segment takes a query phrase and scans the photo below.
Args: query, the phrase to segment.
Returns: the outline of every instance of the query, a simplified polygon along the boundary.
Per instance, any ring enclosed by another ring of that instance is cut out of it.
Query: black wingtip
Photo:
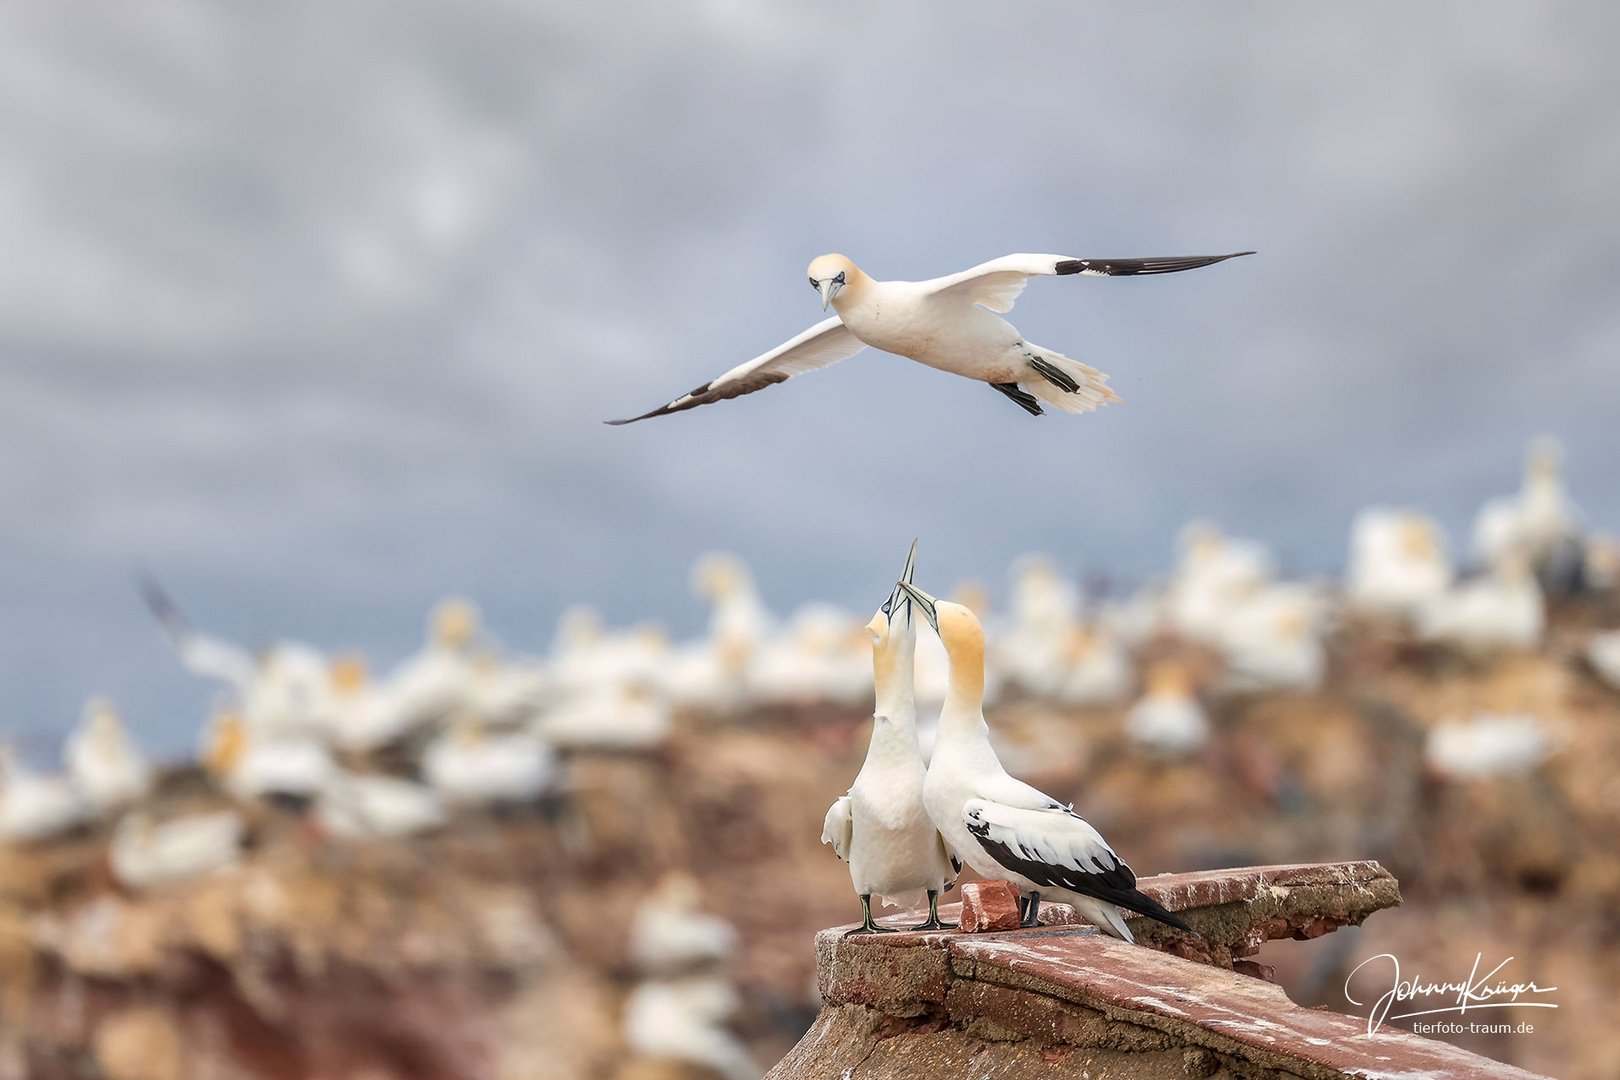
[[[1193,928],[1177,915],[1171,912],[1140,890],[1136,890],[1124,901],[1116,901],[1119,905],[1140,916],[1150,918],[1176,929],[1191,935],[1200,936]]]

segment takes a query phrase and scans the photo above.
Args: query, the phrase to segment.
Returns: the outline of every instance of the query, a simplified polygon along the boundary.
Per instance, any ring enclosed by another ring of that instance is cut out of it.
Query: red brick
[[[961,885],[961,929],[968,934],[1017,929],[1020,925],[1019,894],[1015,886],[1008,881],[979,881]]]

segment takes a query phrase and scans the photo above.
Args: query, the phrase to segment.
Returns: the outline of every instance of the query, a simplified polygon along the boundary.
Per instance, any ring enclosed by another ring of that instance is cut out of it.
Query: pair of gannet
[[[866,627],[871,637],[871,661],[875,692],[872,734],[867,756],[849,791],[832,805],[824,818],[822,838],[847,863],[864,918],[858,932],[888,932],[874,923],[870,903],[875,895],[886,903],[910,904],[919,894],[927,897],[929,917],[914,929],[946,928],[937,915],[938,895],[953,885],[960,869],[924,803],[923,786],[927,771],[918,742],[914,686],[916,632],[912,601],[898,584]],[[914,541],[899,581],[909,584],[914,572],[916,545]]]
[[[1032,276],[1129,276],[1171,273],[1207,266],[1252,251],[1216,256],[1122,259],[1081,259],[1049,254],[1013,254],[952,275],[918,282],[873,280],[842,254],[818,256],[808,267],[809,282],[821,298],[824,311],[830,305],[837,313],[772,350],[639,417],[607,422],[622,425],[748,394],[853,356],[869,345],[945,372],[987,383],[1032,415],[1042,414],[1042,402],[1071,413],[1087,412],[1119,399],[1100,370],[1030,342],[999,314],[1009,312]]]
[[[88,802],[100,813],[121,809],[142,799],[152,787],[151,767],[129,737],[113,704],[109,699],[96,697],[86,704],[81,724],[69,737],[64,748],[64,756],[70,776]]]
[[[1376,507],[1363,510],[1353,522],[1346,587],[1349,602],[1365,610],[1410,618],[1415,617],[1422,607],[1447,590],[1454,579],[1454,569],[1439,526],[1433,520],[1413,510],[1394,511]]]
[[[1191,933],[1183,921],[1135,888],[1135,874],[1092,827],[1067,806],[1007,774],[992,746],[983,713],[985,637],[979,620],[968,607],[933,598],[910,582],[916,545],[895,593],[872,624],[874,637],[895,633],[897,614],[903,636],[914,605],[936,630],[948,656],[949,683],[932,757],[922,776],[921,800],[928,819],[950,853],[986,878],[1011,880],[1023,895],[1023,925],[1035,926],[1042,896],[1064,900],[1107,935],[1133,941],[1119,909],[1124,908]],[[935,838],[921,828],[898,830],[879,820],[877,867],[891,880],[862,882],[851,867],[857,890],[925,886],[940,869]],[[911,807],[917,768],[914,744],[908,753],[903,739],[880,747],[876,729],[867,764],[888,769],[881,795],[869,799],[874,808]],[[852,789],[846,812],[837,803],[829,813],[823,837],[853,852],[862,841],[862,820],[854,814],[861,800]],[[894,686],[901,696],[891,710],[904,713],[908,703],[903,680]],[[874,930],[867,896],[863,896],[863,930]],[[879,649],[874,650],[874,674],[879,674]],[[928,927],[940,924],[931,906]]]

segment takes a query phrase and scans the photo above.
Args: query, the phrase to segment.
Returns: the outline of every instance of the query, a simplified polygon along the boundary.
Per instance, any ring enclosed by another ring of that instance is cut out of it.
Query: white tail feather
[[[1072,413],[1085,413],[1122,399],[1108,386],[1108,375],[1089,365],[1036,346],[1030,346],[1030,350],[1042,360],[1060,369],[1078,385],[1078,390],[1071,392],[1065,391],[1033,370],[1019,382],[1023,387],[1042,401],[1061,410]]]

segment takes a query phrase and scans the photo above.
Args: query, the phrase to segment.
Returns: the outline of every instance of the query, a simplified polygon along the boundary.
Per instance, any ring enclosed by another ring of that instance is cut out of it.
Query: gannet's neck
[[[988,736],[983,714],[984,684],[984,641],[981,633],[951,640],[946,647],[949,662],[947,692],[940,720],[940,733],[943,738],[949,733],[969,733]]]
[[[915,634],[898,629],[894,635],[873,647],[873,662],[875,697],[875,713],[891,719],[915,721]]]

